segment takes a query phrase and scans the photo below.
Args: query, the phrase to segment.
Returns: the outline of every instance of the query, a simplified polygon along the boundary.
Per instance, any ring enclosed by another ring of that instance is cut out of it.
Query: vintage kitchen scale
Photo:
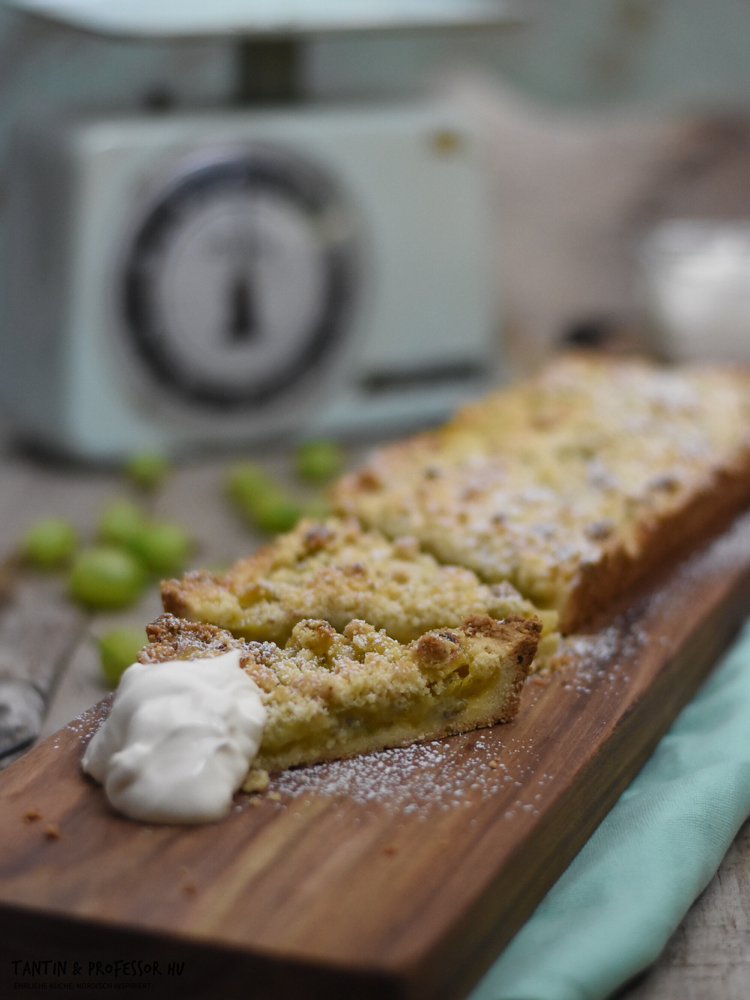
[[[6,330],[0,350],[0,401],[25,435],[58,449],[93,459],[116,458],[143,446],[178,452],[200,444],[257,442],[285,435],[391,429],[437,419],[498,374],[498,300],[492,284],[485,181],[480,147],[465,116],[439,102],[335,106],[302,102],[295,76],[306,40],[320,33],[503,25],[513,19],[508,5],[494,0],[415,0],[400,4],[297,4],[292,3],[110,4],[34,0],[17,6],[90,31],[128,37],[239,36],[243,106],[197,111],[142,110],[108,115],[73,112],[33,118],[16,131],[11,160],[8,216],[9,262],[5,275]]]

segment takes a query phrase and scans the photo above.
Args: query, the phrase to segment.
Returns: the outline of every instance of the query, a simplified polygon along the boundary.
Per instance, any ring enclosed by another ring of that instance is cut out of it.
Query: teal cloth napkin
[[[742,823],[750,813],[750,620],[736,643],[659,744],[655,753],[508,947],[470,995],[469,1000],[600,1000],[655,960],[693,902],[713,876]]]

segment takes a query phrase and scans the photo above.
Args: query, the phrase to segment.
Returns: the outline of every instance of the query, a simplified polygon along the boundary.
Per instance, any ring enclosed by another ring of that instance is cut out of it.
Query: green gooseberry
[[[149,571],[158,575],[175,575],[181,572],[190,554],[192,547],[192,541],[189,535],[178,525],[167,521],[146,523],[132,541],[132,549],[140,558]]]
[[[24,538],[21,547],[24,558],[32,565],[41,569],[54,569],[66,563],[72,558],[78,544],[77,531],[69,521],[56,517],[47,517],[40,520],[29,529]]]
[[[226,487],[229,497],[242,508],[257,498],[270,490],[276,489],[273,479],[263,467],[256,463],[244,461],[235,463],[228,469],[226,477]]]
[[[144,630],[132,628],[119,628],[108,632],[97,640],[100,655],[101,673],[108,686],[115,688],[118,684],[122,675],[129,666],[136,662],[138,654],[146,642]]]
[[[114,500],[105,507],[100,516],[98,531],[99,538],[104,542],[129,548],[133,546],[135,540],[148,523],[146,516],[138,505],[126,497],[122,497]]]
[[[248,505],[247,514],[255,525],[264,532],[277,533],[289,530],[296,525],[302,514],[300,506],[291,498],[280,489],[275,488],[255,498],[252,504]]]
[[[323,482],[329,480],[339,473],[345,463],[345,454],[341,446],[335,441],[322,439],[309,441],[302,444],[295,450],[295,461],[297,474],[303,479],[314,482]]]
[[[142,566],[136,557],[123,548],[102,545],[85,549],[78,555],[72,567],[69,580],[70,595],[78,602],[91,609],[114,609],[127,606],[138,598],[146,583],[146,575]]]
[[[171,469],[171,462],[161,453],[150,451],[143,451],[134,454],[128,459],[123,470],[128,479],[141,489],[149,491],[158,488],[164,481]]]

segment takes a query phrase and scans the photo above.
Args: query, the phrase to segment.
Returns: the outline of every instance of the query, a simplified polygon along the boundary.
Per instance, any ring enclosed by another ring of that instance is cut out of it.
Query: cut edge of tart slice
[[[484,584],[471,569],[439,564],[434,557],[420,550],[415,538],[404,537],[391,540],[378,530],[365,530],[355,518],[330,518],[324,521],[303,520],[291,531],[281,535],[249,557],[237,561],[222,575],[194,569],[178,579],[164,580],[160,589],[165,610],[183,619],[214,624],[240,638],[285,644],[297,623],[306,619],[325,620],[340,632],[354,619],[362,619],[400,642],[410,642],[432,628],[457,627],[470,615],[486,615],[499,620],[513,614],[526,618],[538,617],[544,626],[534,670],[545,669],[558,646],[556,611],[539,611],[508,583]]]
[[[541,622],[512,615],[500,622],[487,616],[469,616],[459,627],[432,630],[404,645],[364,621],[353,620],[339,633],[327,621],[309,620],[298,622],[284,648],[270,642],[246,641],[207,623],[190,622],[166,613],[146,628],[150,641],[138,658],[144,663],[217,656],[231,649],[240,649],[242,666],[259,687],[268,718],[255,767],[275,772],[297,765],[317,763],[430,740],[511,720],[518,710],[520,694],[539,641]]]

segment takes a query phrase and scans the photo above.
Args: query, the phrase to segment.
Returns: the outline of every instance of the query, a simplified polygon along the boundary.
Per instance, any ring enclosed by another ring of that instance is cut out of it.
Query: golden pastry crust
[[[487,616],[471,616],[457,629],[434,630],[404,645],[364,622],[353,620],[339,633],[327,621],[299,621],[283,649],[272,642],[245,641],[210,624],[189,622],[166,613],[146,628],[150,643],[139,655],[141,663],[215,656],[234,648],[241,650],[242,666],[259,687],[268,716],[260,752],[252,767],[273,771],[436,738],[510,720],[517,711],[520,693],[537,645],[542,623],[513,616],[499,622]]]
[[[574,631],[662,561],[720,527],[750,499],[750,375],[737,370],[691,366],[666,370],[642,361],[569,356],[554,363],[537,377],[465,408],[440,429],[376,451],[362,470],[344,478],[334,490],[335,509],[391,536],[409,535],[441,562],[471,568],[485,582],[509,581],[536,606],[558,610],[562,632]]]
[[[431,629],[459,626],[470,615],[486,615],[499,620],[513,614],[542,619],[544,630],[535,669],[544,669],[557,647],[556,612],[540,612],[507,583],[488,585],[480,582],[472,571],[458,566],[440,566],[432,555],[421,552],[413,537],[390,541],[378,530],[365,531],[355,519],[331,519],[324,522],[304,521],[222,575],[196,571],[162,583],[162,598],[165,610],[185,619],[212,623],[242,638],[285,644],[297,623],[305,619],[324,619],[340,632],[353,620],[362,619],[401,643],[412,641]]]

